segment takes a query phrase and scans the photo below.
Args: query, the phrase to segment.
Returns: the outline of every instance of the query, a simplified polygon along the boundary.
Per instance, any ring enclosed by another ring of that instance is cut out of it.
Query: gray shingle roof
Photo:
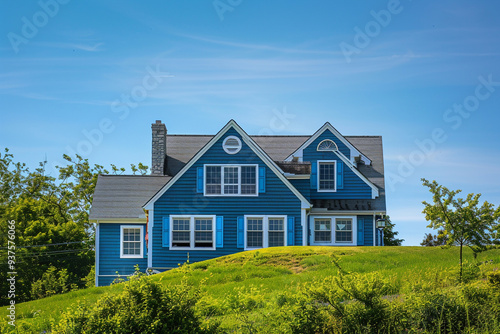
[[[173,175],[177,174],[183,167],[213,136],[209,135],[167,135],[167,173],[172,176],[131,176],[100,175],[97,182],[89,219],[94,220],[98,219],[135,218],[144,217],[142,206],[152,197],[170,180]],[[344,137],[372,161],[372,166],[359,165],[357,169],[379,188],[379,197],[373,200],[368,200],[372,210],[381,211],[386,211],[382,140],[381,136],[346,136]],[[285,159],[303,144],[311,136],[250,136],[274,161],[281,161]],[[322,201],[321,206],[328,207],[330,203]]]
[[[170,176],[160,176],[118,175],[99,175],[96,186],[89,218],[90,221],[106,219],[123,219],[146,218],[142,206],[162,188],[171,178]]]

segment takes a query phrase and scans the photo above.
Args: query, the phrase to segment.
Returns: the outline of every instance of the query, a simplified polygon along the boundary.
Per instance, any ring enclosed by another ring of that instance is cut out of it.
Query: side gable
[[[291,161],[294,156],[299,157],[299,161],[309,161],[313,162],[323,160],[333,160],[342,161],[346,167],[346,176],[349,176],[351,180],[358,182],[363,186],[364,190],[358,189],[364,192],[368,191],[372,199],[379,197],[379,188],[357,169],[355,158],[358,157],[367,165],[371,165],[371,160],[355,147],[332,126],[328,123],[324,123],[326,124],[320,129],[299,148],[286,160]],[[334,141],[338,148],[338,151],[326,151],[319,152],[317,149],[319,144],[326,139]],[[326,198],[333,195],[331,194],[320,196]],[[342,196],[338,192],[335,196]]]
[[[265,164],[290,190],[300,201],[303,208],[308,208],[311,206],[307,199],[286,179],[281,170],[276,164],[246,133],[234,120],[231,120],[197,153],[191,159],[178,173],[143,206],[147,210],[152,210],[155,202],[171,187],[215,144],[229,131],[232,129],[239,135],[244,142]]]

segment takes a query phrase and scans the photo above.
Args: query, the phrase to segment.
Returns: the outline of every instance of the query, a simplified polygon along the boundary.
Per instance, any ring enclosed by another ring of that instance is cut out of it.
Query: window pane
[[[262,247],[263,245],[263,232],[247,232],[247,246],[250,247]]]
[[[224,183],[227,184],[238,184],[238,168],[236,167],[224,167]]]
[[[336,236],[335,238],[336,242],[352,242],[352,220],[350,219],[337,219],[336,222]]]
[[[173,234],[173,241],[176,242],[189,242],[190,240],[190,232],[181,232],[173,231],[172,236]]]
[[[273,247],[284,246],[284,233],[283,231],[281,232],[269,232],[269,247]]]
[[[224,194],[238,194],[238,185],[225,185],[224,188]]]
[[[254,166],[242,166],[241,169],[241,193],[244,194],[256,194],[256,167]]]
[[[221,167],[219,166],[207,166],[206,169],[206,190],[207,194],[221,194]]]
[[[263,229],[263,220],[260,218],[251,218],[247,220],[247,230],[252,231],[262,231]]]
[[[284,219],[280,218],[270,218],[269,221],[269,230],[272,231],[284,231]]]
[[[315,229],[314,238],[315,242],[331,242],[331,220],[329,219],[315,219]]]
[[[212,231],[212,219],[195,219],[195,231]]]
[[[319,189],[324,190],[330,190],[335,189],[335,163],[320,163],[319,166]]]
[[[173,230],[178,231],[189,231],[190,229],[190,219],[173,219]]]

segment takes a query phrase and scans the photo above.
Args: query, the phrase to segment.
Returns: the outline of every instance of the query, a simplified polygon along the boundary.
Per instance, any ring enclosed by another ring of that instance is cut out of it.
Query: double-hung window
[[[336,161],[318,161],[318,191],[329,191],[331,192],[336,191]]]
[[[171,249],[215,249],[215,239],[214,232],[215,216],[173,216],[170,218],[171,232]]]
[[[312,216],[311,236],[310,240],[311,244],[324,245],[355,245],[357,241],[358,236],[355,232],[358,224],[357,220],[355,216]]]
[[[253,196],[257,195],[257,165],[205,165],[205,195],[214,196]]]
[[[250,249],[268,247],[277,247],[286,245],[286,233],[285,228],[286,216],[245,216],[246,249]]]
[[[335,221],[335,241],[338,242],[342,243],[343,242],[348,242],[346,243],[352,242],[353,237],[352,232],[352,219],[342,218],[336,218]]]
[[[122,225],[120,228],[120,258],[143,258],[144,240],[143,230],[143,226],[135,225]]]
[[[332,235],[331,230],[331,219],[329,218],[317,218],[315,219],[314,220],[314,241],[320,243],[330,243]]]

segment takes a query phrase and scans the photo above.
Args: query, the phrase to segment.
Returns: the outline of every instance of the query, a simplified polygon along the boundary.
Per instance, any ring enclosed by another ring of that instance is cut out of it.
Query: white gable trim
[[[293,156],[298,157],[301,161],[303,157],[303,150],[311,144],[315,140],[325,131],[328,130],[332,132],[340,141],[350,149],[351,162],[354,163],[354,157],[361,156],[361,158],[367,165],[371,165],[371,160],[363,154],[355,147],[328,122],[327,122],[317,131],[305,142],[295,151],[286,158],[285,161],[292,161]]]
[[[142,207],[147,210],[152,210],[156,201],[174,184],[215,144],[230,128],[234,128],[242,138],[243,140],[252,150],[275,174],[296,196],[301,202],[301,208],[309,208],[312,206],[303,195],[288,181],[279,168],[269,156],[252,140],[234,120],[230,120],[193,158],[165,185]]]

